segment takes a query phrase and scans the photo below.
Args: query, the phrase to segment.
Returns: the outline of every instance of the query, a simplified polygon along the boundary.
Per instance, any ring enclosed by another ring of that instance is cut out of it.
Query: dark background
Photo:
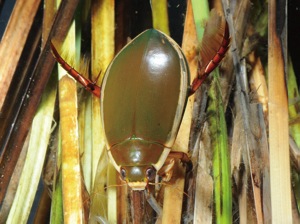
[[[298,0],[288,0],[288,48],[290,56],[291,56],[295,72],[297,79],[298,87],[299,89],[300,77],[300,62],[296,62],[300,59],[300,1]]]

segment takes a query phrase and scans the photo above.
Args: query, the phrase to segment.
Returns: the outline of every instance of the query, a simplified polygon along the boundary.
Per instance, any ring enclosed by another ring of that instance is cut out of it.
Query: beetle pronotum
[[[180,48],[170,37],[155,29],[146,30],[135,38],[118,53],[105,72],[101,87],[90,80],[85,78],[68,64],[60,55],[51,43],[52,51],[58,63],[75,79],[96,96],[101,98],[101,114],[107,145],[109,157],[121,176],[133,190],[144,190],[149,181],[153,180],[156,174],[162,167],[167,157],[174,154],[171,150],[177,135],[188,97],[196,91],[207,77],[219,64],[228,49],[230,40],[227,22],[225,23],[222,35],[222,40],[213,55],[209,55],[199,64],[198,75],[193,81],[190,87],[189,82],[189,69],[185,57]],[[128,62],[132,58],[136,59]]]

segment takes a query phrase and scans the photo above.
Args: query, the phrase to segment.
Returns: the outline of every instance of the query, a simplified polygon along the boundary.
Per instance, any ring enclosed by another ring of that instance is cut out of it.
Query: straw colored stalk
[[[264,156],[264,165],[261,161],[261,151],[268,149],[264,148],[260,149],[260,141],[259,141],[264,130],[261,129],[258,116],[259,114],[255,105],[249,104],[248,91],[248,81],[246,71],[246,65],[245,60],[242,60],[240,64],[240,71],[237,75],[237,90],[235,94],[236,113],[236,117],[234,121],[234,131],[232,149],[232,170],[234,178],[238,188],[241,188],[239,198],[240,218],[241,222],[256,222],[260,223],[263,222],[262,205],[261,199],[262,195],[260,186],[262,185],[261,180],[261,170],[265,164],[268,164],[268,158]],[[245,171],[240,176],[241,163],[245,163]],[[240,94],[243,88],[247,95],[243,96]],[[268,182],[263,182],[264,186],[269,185]]]
[[[59,66],[59,101],[61,136],[61,164],[62,186],[63,215],[64,219],[64,223],[82,223],[84,220],[83,213],[82,193],[80,159],[78,128],[78,116],[77,93],[76,82],[66,74],[62,67]],[[62,48],[63,53],[68,48],[68,57],[72,57],[74,62],[75,48],[75,22],[73,21],[72,25],[64,42]]]
[[[269,88],[269,134],[270,156],[270,170],[272,214],[272,223],[292,223],[291,200],[291,191],[290,168],[289,145],[288,115],[287,92],[285,84],[285,78],[283,52],[280,39],[277,31],[276,4],[276,0],[271,0],[269,3],[269,17],[268,40],[268,66]]]
[[[260,196],[260,175],[255,179],[258,180],[256,187],[251,177],[251,171],[249,167],[249,162],[251,162],[257,158],[255,154],[251,157],[251,160],[249,160],[247,152],[249,148],[245,146],[247,143],[247,139],[245,135],[239,133],[243,132],[244,128],[242,124],[242,117],[240,113],[236,117],[234,123],[234,128],[232,148],[232,170],[234,178],[235,184],[237,186],[239,194],[238,197],[239,214],[241,223],[253,222],[257,222],[262,221],[261,210],[261,201],[256,199],[256,198],[260,199],[260,197],[255,197],[255,190],[258,190],[256,195]],[[244,168],[246,172],[241,172],[241,163],[248,164]],[[254,202],[256,202],[260,209],[255,208]],[[259,218],[256,218],[257,211],[259,211]],[[256,172],[261,171],[256,168]],[[254,177],[256,177],[254,172]]]
[[[24,81],[26,84],[29,80],[30,84],[25,91],[16,91],[16,96],[29,96],[27,97],[22,97],[15,103],[19,109],[18,108],[18,113],[9,113],[7,121],[12,119],[15,121],[9,125],[9,131],[6,130],[5,140],[1,143],[4,151],[1,158],[8,158],[10,160],[4,159],[0,161],[2,168],[0,172],[2,177],[2,187],[0,193],[0,201],[2,202],[7,189],[7,187],[21,150],[23,146],[34,116],[37,110],[43,92],[47,83],[55,62],[55,60],[49,49],[50,45],[50,41],[47,41],[46,46],[42,50],[37,62],[31,62],[31,65],[35,65],[33,72],[28,74],[31,78]],[[56,15],[51,32],[51,36],[55,36],[59,40],[64,37],[70,23],[70,19],[74,13],[74,8],[76,8],[77,0],[73,0],[71,5],[70,1],[66,0],[61,6]],[[32,44],[36,47],[36,41]],[[30,54],[29,58],[31,58],[33,50]],[[37,40],[38,35],[33,39]]]
[[[107,172],[107,166],[112,166],[111,163],[107,164],[107,157],[104,138],[104,133],[102,127],[100,113],[100,99],[93,97],[92,100],[92,176],[94,181],[92,185],[93,189],[92,198],[91,217],[98,216],[107,218],[109,223],[116,223],[117,219],[116,197],[116,188],[110,187],[106,190],[105,186],[115,185],[116,181],[116,173],[115,169],[110,169],[109,176]],[[98,85],[100,84],[106,69],[114,56],[114,33],[115,29],[114,14],[114,0],[97,0],[92,3],[92,13],[91,17],[92,27],[92,72],[92,80],[97,80],[98,75],[101,73],[100,77],[98,80]],[[97,171],[102,174],[98,176]],[[95,178],[97,175],[97,181]]]
[[[64,219],[64,223],[83,223],[83,208],[81,192],[81,181],[80,162],[79,157],[78,134],[77,109],[77,97],[76,84],[74,80],[67,76],[63,76],[59,82],[60,115],[62,143],[62,185],[63,197]]]
[[[91,92],[87,91],[83,88],[81,84],[77,84],[80,90],[79,99],[78,117],[79,129],[79,144],[83,178],[87,192],[91,193],[93,180],[92,173],[92,135],[92,100],[92,96]],[[90,58],[81,55],[81,38],[82,26],[87,23],[86,15],[90,9],[91,1],[81,1],[79,4],[80,11],[75,18],[76,24],[76,29],[75,46],[76,53],[74,58],[77,63],[74,63],[75,69],[77,69],[84,78],[90,79],[89,75],[90,75],[89,69],[90,63]]]
[[[7,27],[1,41],[0,50],[0,58],[1,62],[0,71],[0,87],[1,91],[0,96],[0,109],[3,103],[12,79],[14,73],[16,69],[23,49],[28,35],[39,5],[41,0],[21,0],[17,1],[11,16]]]
[[[92,191],[92,184],[93,180],[92,173],[92,138],[92,111],[91,113],[92,107],[92,97],[91,93],[84,90],[81,94],[82,99],[86,99],[80,102],[78,114],[79,115],[78,119],[79,125],[79,144],[81,161],[82,167],[82,171],[86,188],[89,193]]]
[[[266,117],[267,117],[268,111],[268,91],[267,84],[265,76],[265,72],[260,58],[255,56],[254,52],[252,52],[249,56],[250,63],[252,64],[252,71],[249,82],[251,92],[255,94],[257,98],[256,100],[263,105],[263,109],[265,116]]]
[[[256,195],[258,200],[256,201],[262,200],[261,202],[262,210],[263,222],[266,223],[271,223],[271,217],[272,219],[271,210],[271,204],[270,183],[270,179],[269,150],[267,130],[267,126],[265,120],[265,114],[263,110],[263,106],[259,104],[251,107],[251,108],[253,112],[253,107],[257,107],[256,112],[257,116],[258,114],[257,122],[255,118],[255,123],[259,123],[259,128],[256,132],[255,130],[256,135],[256,139],[258,139],[258,148],[257,153],[261,152],[261,168],[262,180],[261,178],[262,183],[257,187],[261,187],[262,196]]]
[[[60,167],[61,167],[61,137],[60,133],[59,135],[58,146],[56,150],[56,163],[54,169],[53,186],[53,190],[51,199],[50,222],[51,223],[63,223],[63,210],[62,187],[62,175]],[[44,3],[43,25],[42,36],[42,46],[45,46],[48,37],[51,29],[52,22],[54,18],[57,7],[57,1],[55,0],[46,0]],[[57,67],[53,70],[52,75],[50,80],[56,79],[57,75],[58,77],[57,71]]]
[[[248,82],[246,72],[245,62],[240,60],[240,54],[243,41],[244,40],[242,35],[247,25],[250,6],[248,1],[242,1],[240,5],[236,6],[234,12],[228,11],[227,18],[230,30],[232,43],[232,49],[236,49],[232,53],[232,59],[235,70],[236,86],[235,98],[236,114],[234,125],[233,141],[231,154],[232,158],[232,169],[234,180],[239,190],[239,203],[240,221],[241,223],[250,222],[256,222],[261,223],[263,218],[262,211],[260,181],[261,179],[261,167],[259,145],[259,141],[257,141],[256,131],[260,128],[258,122],[251,122],[258,119],[255,110],[252,110],[248,94]],[[240,175],[241,164],[245,164],[245,171]],[[223,1],[224,8],[229,8],[228,2]],[[236,21],[233,20],[234,16],[239,19]],[[268,186],[268,183],[264,183],[263,187]],[[242,14],[246,16],[238,16]]]
[[[211,174],[211,156],[212,152],[208,153],[211,148],[210,140],[210,135],[207,121],[204,124],[203,130],[201,133],[201,142],[199,138],[196,145],[195,144],[195,149],[200,151],[197,157],[198,164],[196,172],[196,184],[195,189],[194,210],[193,214],[194,219],[194,223],[212,223],[213,217],[213,207],[211,206],[213,202],[213,189],[214,185],[213,178]]]
[[[56,8],[57,10],[56,4],[56,0],[45,0],[44,3],[44,10],[43,19],[42,36],[42,47],[46,46],[45,45],[50,32],[53,19],[54,19]]]
[[[3,200],[0,212],[0,223],[5,223],[9,214],[12,210],[11,207],[14,202],[14,210],[19,210],[18,205],[16,208],[16,203],[20,203],[20,207],[26,203],[22,212],[15,211],[25,218],[26,214],[31,207],[33,201],[32,199],[35,195],[34,190],[36,190],[36,180],[40,179],[37,176],[36,179],[28,179],[32,181],[30,181],[22,187],[18,186],[18,184],[20,177],[24,178],[26,172],[32,172],[32,167],[28,165],[28,160],[26,160],[26,157],[30,158],[29,153],[27,155],[29,140],[31,141],[31,145],[35,141],[33,136],[27,135],[26,141],[25,141],[17,163],[13,173],[10,179],[9,184],[4,200]],[[36,124],[39,118],[37,117],[42,117],[42,113],[44,116],[47,112],[45,113],[42,111],[47,107],[45,102],[46,94],[45,92],[42,98],[42,102],[39,107],[38,112],[35,117],[36,117],[33,122],[35,126],[32,125],[32,129],[36,128]],[[32,17],[22,21],[18,20],[23,24],[14,24],[26,30],[24,35],[26,36],[30,26],[32,25]],[[7,38],[7,36],[11,35],[12,30],[11,27],[11,23],[15,23],[16,19],[20,19],[20,17],[16,18],[11,18],[10,22],[4,35],[3,40]],[[9,48],[17,48],[21,52],[24,45],[20,42],[20,46],[11,44],[11,40],[10,43]],[[40,136],[42,136],[46,133],[42,132],[48,130],[44,129],[48,122],[46,122],[44,126],[38,126],[38,130],[42,131]],[[15,12],[10,16],[16,16],[16,10],[22,10],[24,14],[24,8],[20,8],[21,2],[20,0],[18,7],[16,4]],[[47,147],[47,142],[46,142],[40,146],[39,152],[39,156],[44,153],[45,143]],[[17,190],[18,188],[18,197],[24,193],[26,198],[22,199],[18,198],[14,198]],[[41,167],[39,162],[36,166],[37,170],[34,173],[35,175],[39,173]],[[26,187],[30,186],[31,183],[33,183],[33,189],[26,189]],[[23,167],[26,162],[27,171],[23,171]],[[13,96],[10,96],[10,104],[16,104],[12,102]],[[49,113],[51,113],[51,108],[47,108]],[[6,120],[10,120],[4,114],[3,114]],[[21,36],[13,36],[14,40],[15,39]],[[8,112],[9,112],[9,109],[1,108]],[[49,95],[49,86],[46,91]],[[18,61],[13,57],[17,65]],[[22,37],[24,42],[27,39]],[[48,138],[43,138],[44,142]],[[13,30],[14,34],[17,31]],[[9,60],[13,59],[10,56]],[[30,6],[36,8],[37,4],[36,6]],[[17,74],[21,77],[23,75]],[[31,151],[31,158],[33,156]],[[25,24],[28,22],[30,24]],[[19,89],[17,87],[16,91]],[[5,127],[5,124],[2,125]],[[28,200],[28,203],[25,201]],[[43,104],[44,109],[42,107]]]
[[[229,50],[226,57],[224,58],[222,63],[224,68],[226,67],[223,72],[221,78],[224,80],[221,83],[222,89],[221,87],[222,92],[223,102],[225,106],[227,105],[232,91],[232,87],[234,84],[235,75],[234,70],[236,62],[236,58],[234,58],[233,54],[239,55],[244,41],[244,37],[245,31],[249,17],[251,6],[251,1],[237,1],[237,5],[229,5],[229,2],[226,0],[222,0],[223,9],[226,10],[225,16],[227,21],[229,25],[230,35],[231,37],[230,48],[235,50],[233,51]]]
[[[7,220],[8,223],[20,223],[27,222],[31,209],[36,193],[38,186],[44,163],[45,156],[47,151],[48,144],[51,132],[52,121],[56,95],[56,89],[55,82],[52,81],[45,91],[43,95],[41,103],[32,124],[31,134],[30,139],[29,146],[24,166],[18,187],[16,194],[9,216]]]

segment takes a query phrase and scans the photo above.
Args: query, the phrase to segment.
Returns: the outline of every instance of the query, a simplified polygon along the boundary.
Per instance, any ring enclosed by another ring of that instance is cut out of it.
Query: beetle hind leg
[[[92,81],[88,79],[83,76],[70,65],[62,58],[56,49],[53,43],[51,42],[50,44],[52,52],[56,60],[61,66],[62,68],[66,70],[69,75],[70,75],[77,81],[82,85],[86,88],[85,89],[89,91],[95,95],[95,96],[100,97],[101,88],[96,84],[97,81],[100,76],[101,72],[100,70],[100,73],[94,83],[93,81]]]
[[[229,47],[230,41],[229,32],[229,28],[227,23],[224,18],[217,14],[216,10],[212,10],[212,12],[206,26],[199,55],[197,77],[194,79],[190,88],[190,95],[192,95],[202,84],[211,72],[217,67],[224,57]]]

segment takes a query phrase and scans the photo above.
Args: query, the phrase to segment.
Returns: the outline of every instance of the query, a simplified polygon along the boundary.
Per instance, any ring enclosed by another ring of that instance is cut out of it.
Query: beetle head
[[[154,179],[157,171],[161,168],[165,161],[169,153],[170,149],[160,144],[153,142],[151,142],[138,138],[131,137],[122,142],[118,144],[113,145],[108,151],[108,155],[110,156],[112,162],[116,168],[120,173],[121,178],[127,182],[129,187],[130,187],[134,190],[144,190],[148,183],[150,181]]]
[[[148,183],[150,181],[154,180],[156,173],[156,169],[152,166],[122,166],[120,169],[120,174],[121,178],[127,182],[128,186],[132,188],[132,190],[144,190]]]

